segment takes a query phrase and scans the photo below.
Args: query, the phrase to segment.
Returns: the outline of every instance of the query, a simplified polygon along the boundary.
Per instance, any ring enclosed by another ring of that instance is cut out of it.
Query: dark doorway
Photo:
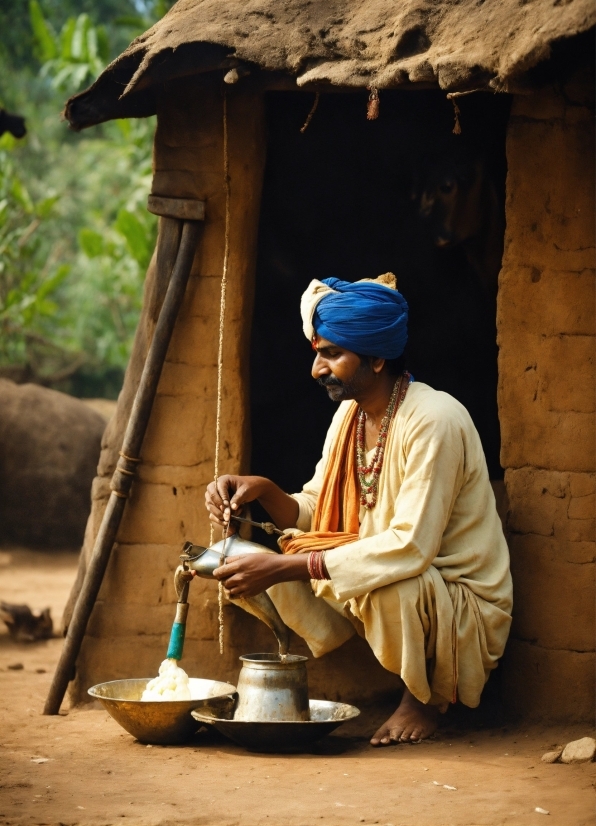
[[[461,135],[453,136],[454,108],[442,92],[381,92],[380,118],[367,122],[365,93],[324,94],[305,134],[299,133],[314,97],[303,93],[270,93],[267,100],[268,151],[262,203],[251,354],[252,472],[272,478],[288,492],[297,491],[312,475],[335,407],[310,376],[312,349],[302,334],[299,307],[300,296],[311,279],[333,276],[352,281],[393,271],[410,306],[410,333],[406,363],[416,379],[455,396],[468,408],[481,435],[492,479],[501,478],[496,392],[497,386],[495,295],[488,294],[461,244],[437,248],[429,224],[421,215],[420,187],[426,173],[444,163],[482,155],[496,192],[502,218],[505,177],[505,134],[509,105],[508,97],[478,94],[459,99]]]

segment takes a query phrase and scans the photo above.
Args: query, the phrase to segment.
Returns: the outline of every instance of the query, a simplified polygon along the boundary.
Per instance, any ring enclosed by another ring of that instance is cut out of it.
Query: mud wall
[[[194,77],[162,88],[155,142],[153,195],[205,199],[206,221],[184,302],[168,353],[141,455],[142,461],[79,657],[69,696],[73,702],[86,702],[86,688],[104,680],[155,675],[164,656],[175,611],[173,575],[184,540],[208,544],[209,525],[204,507],[204,490],[213,477],[217,375],[217,343],[225,228],[225,199],[223,161],[222,90],[220,80]],[[265,156],[263,93],[245,80],[227,91],[231,198],[231,228],[224,357],[224,399],[220,472],[246,473],[250,450],[248,388],[249,347],[260,198]],[[183,667],[193,676],[236,681],[241,653],[275,650],[275,639],[263,624],[230,603],[225,608],[225,653],[219,655],[216,585],[202,579],[192,582]],[[142,315],[117,412],[105,434],[78,579],[72,596],[78,591],[109,494],[109,485],[156,318],[155,255],[147,275]],[[337,651],[309,665],[309,678],[313,697],[362,701],[397,688],[398,678],[382,669],[363,640],[355,637]],[[291,651],[308,654],[305,643],[294,637]]]
[[[81,651],[71,695],[75,701],[84,700],[86,688],[95,682],[123,677],[152,675],[165,655],[174,609],[173,572],[184,540],[208,544],[209,530],[203,503],[205,488],[213,476],[220,290],[224,249],[225,203],[223,152],[223,105],[220,84],[205,78],[163,86],[155,141],[153,195],[202,199],[206,201],[206,218],[181,312],[168,352],[141,455],[142,462],[128,502],[106,575]],[[257,222],[264,157],[260,97],[230,94],[228,101],[229,152],[231,187],[231,225],[224,363],[223,443],[221,450],[221,472],[242,472],[246,463],[247,358]],[[82,561],[84,569],[109,493],[109,483],[154,325],[155,259],[148,272],[143,312],[116,416],[104,439]],[[225,672],[217,657],[217,594],[211,583],[193,582],[186,652],[196,660],[213,659],[219,666],[214,677]]]
[[[499,368],[499,403],[502,434],[502,461],[509,500],[508,524],[514,585],[514,621],[504,665],[504,698],[513,716],[567,722],[592,720],[594,705],[594,564],[595,556],[594,331],[594,226],[593,111],[591,78],[577,78],[563,87],[514,99],[507,141],[508,166],[505,251],[499,286],[498,316]]]

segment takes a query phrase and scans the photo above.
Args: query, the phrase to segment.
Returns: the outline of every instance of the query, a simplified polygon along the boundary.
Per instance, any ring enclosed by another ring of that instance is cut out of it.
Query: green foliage
[[[153,119],[112,122],[74,136],[57,117],[65,98],[93,80],[109,59],[108,36],[116,24],[97,26],[86,12],[61,20],[59,29],[49,23],[45,10],[50,0],[32,0],[29,5],[30,24],[40,69],[36,75],[25,69],[11,69],[0,53],[0,103],[27,117],[28,136],[19,142],[7,134],[0,140],[0,372],[19,367],[31,378],[64,388],[60,382],[71,376],[69,389],[113,394],[128,359],[141,305],[144,276],[155,244],[156,218],[145,209],[151,178]],[[154,13],[160,1],[131,7],[131,12]],[[128,21],[129,32],[133,24],[149,25],[147,20]]]
[[[138,215],[122,207],[119,211],[114,227],[126,239],[128,250],[136,262],[142,267],[146,267],[150,260],[151,250],[148,244],[147,229]]]
[[[68,18],[74,18],[80,14],[87,14],[95,26],[103,25],[107,30],[111,47],[111,60],[128,45],[132,35],[129,29],[116,23],[116,18],[123,16],[138,16],[140,9],[153,8],[153,3],[141,3],[137,0],[39,0],[41,10],[45,19],[51,20],[56,30],[60,30]],[[0,62],[12,69],[38,71],[39,61],[35,54],[36,48],[34,34],[31,27],[29,0],[0,0]]]
[[[42,63],[41,76],[50,78],[52,86],[56,89],[72,93],[93,80],[103,69],[108,60],[109,53],[107,34],[104,26],[93,26],[88,15],[83,13],[76,18],[69,18],[62,27],[60,34],[56,35],[48,21],[44,17],[38,0],[31,0],[30,5],[31,22],[34,35],[37,55]]]
[[[58,263],[48,250],[40,231],[46,221],[51,221],[58,197],[49,193],[39,199],[33,198],[24,182],[18,175],[10,155],[16,141],[7,133],[0,139],[0,362],[9,363],[25,362],[35,365],[39,344],[46,344],[50,349],[49,360],[53,361],[61,347],[58,342],[46,338],[47,329],[59,308],[55,301],[56,292],[69,274],[70,266],[65,263]]]
[[[43,61],[55,59],[57,52],[54,34],[44,17],[38,2],[32,0],[30,3],[30,15],[34,38],[35,49],[35,53],[39,60]]]

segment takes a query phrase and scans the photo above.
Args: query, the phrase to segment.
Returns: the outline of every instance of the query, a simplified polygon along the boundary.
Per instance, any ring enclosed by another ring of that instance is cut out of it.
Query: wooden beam
[[[156,195],[148,195],[147,211],[160,216],[182,220],[203,221],[205,217],[205,201],[185,198],[169,198]]]

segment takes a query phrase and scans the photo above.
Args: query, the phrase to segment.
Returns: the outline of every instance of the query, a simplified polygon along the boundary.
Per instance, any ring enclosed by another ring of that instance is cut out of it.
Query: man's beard
[[[346,400],[355,399],[361,392],[367,382],[365,380],[370,371],[370,366],[363,361],[349,381],[343,382],[333,374],[317,379],[317,383],[326,389],[330,399],[336,402],[341,402]]]

